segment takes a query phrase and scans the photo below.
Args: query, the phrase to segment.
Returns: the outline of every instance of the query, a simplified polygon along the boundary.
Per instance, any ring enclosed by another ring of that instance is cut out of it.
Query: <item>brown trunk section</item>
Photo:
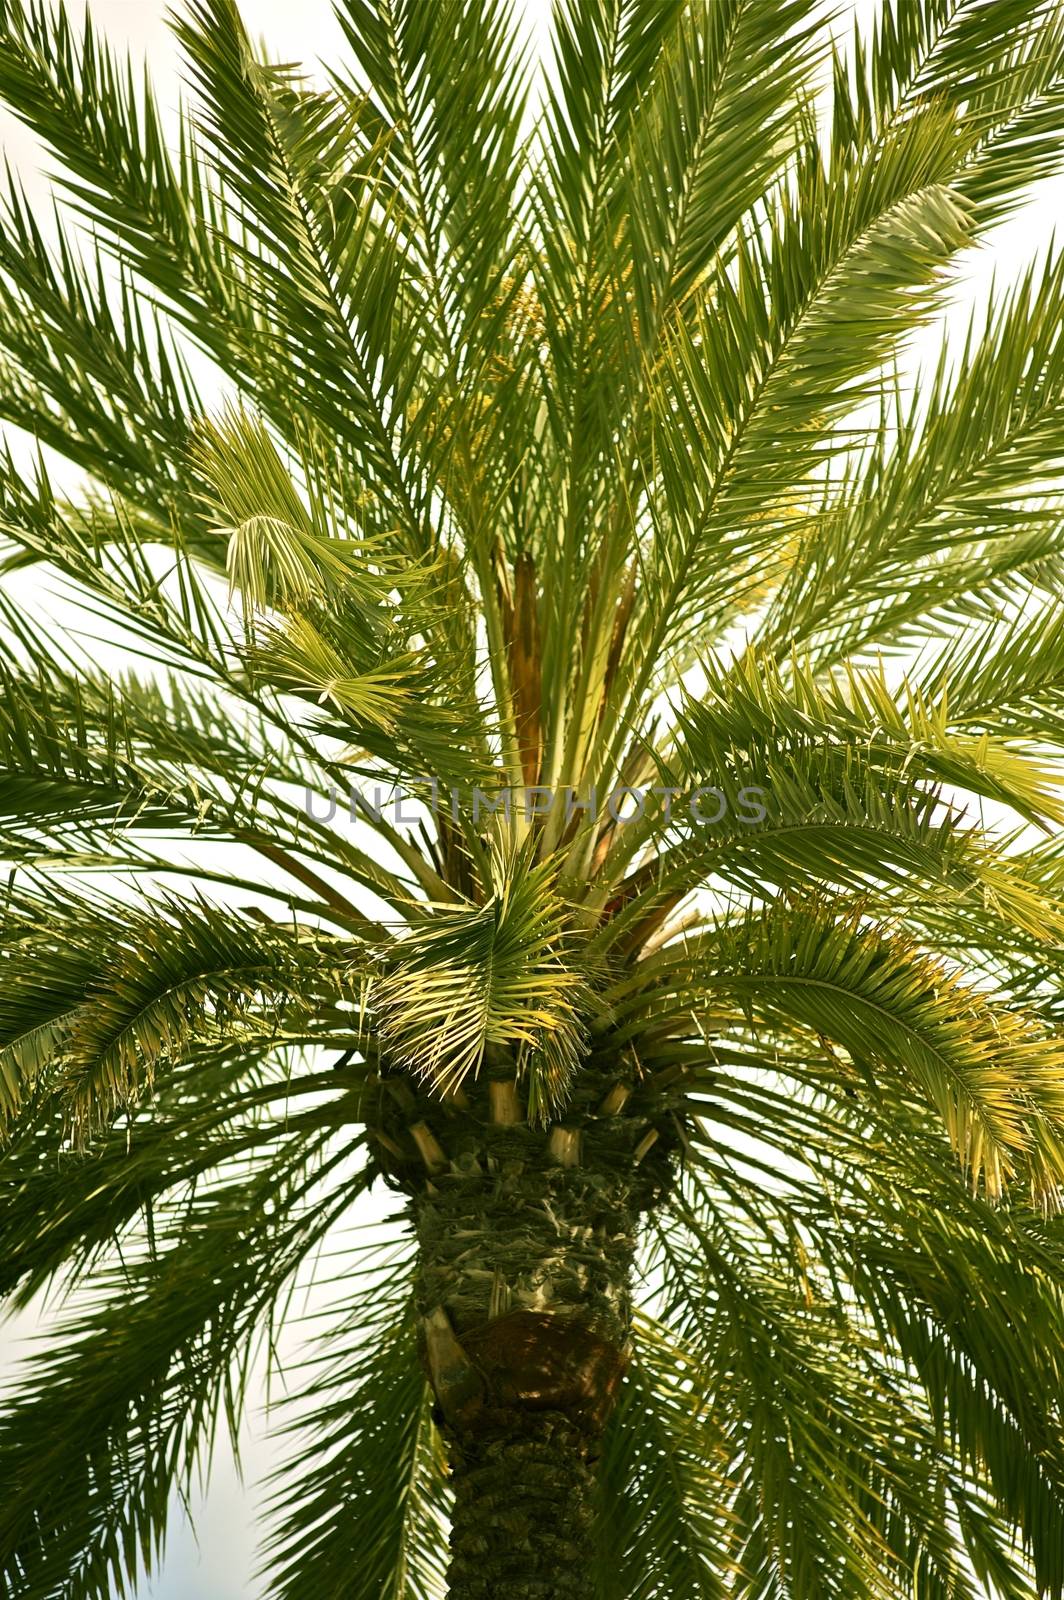
[[[423,1359],[437,1399],[437,1418],[448,1442],[455,1495],[450,1582],[451,1600],[484,1600],[497,1596],[552,1600],[593,1594],[594,1465],[600,1438],[623,1377],[630,1329],[629,1281],[641,1215],[656,1203],[671,1174],[671,1142],[660,1098],[651,1109],[638,1088],[617,1072],[583,1075],[563,1123],[547,1130],[526,1123],[512,1082],[478,1086],[462,1104],[445,1106],[402,1083],[390,1085],[380,1136],[390,1174],[408,1195],[419,1247],[418,1299]]]
[[[594,1480],[589,1438],[562,1413],[546,1411],[534,1413],[518,1410],[511,1417],[497,1412],[493,1428],[463,1439],[451,1439],[452,1474],[455,1494],[448,1589],[451,1600],[496,1600],[500,1597],[530,1600],[585,1600],[592,1591]]]

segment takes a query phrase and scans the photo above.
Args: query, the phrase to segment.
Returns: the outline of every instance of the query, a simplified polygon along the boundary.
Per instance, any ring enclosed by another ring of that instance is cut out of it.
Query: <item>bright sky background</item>
[[[209,1494],[196,1510],[197,1534],[175,1525],[164,1570],[153,1584],[142,1587],[137,1600],[257,1600],[258,1591],[252,1577],[255,1553],[252,1519],[256,1486],[241,1487],[226,1450],[219,1446]],[[993,274],[1006,283],[1023,265],[1050,245],[1055,217],[1064,216],[1064,181],[1049,184],[987,245],[972,253],[964,285],[956,297],[949,324],[956,329],[967,321],[971,306],[982,300]],[[252,32],[265,40],[274,59],[307,62],[336,60],[345,47],[329,0],[243,0],[243,14]],[[131,47],[137,56],[147,56],[160,100],[165,107],[176,108],[180,79],[180,61],[165,21],[167,0],[96,0],[91,8],[95,21],[116,45]],[[39,155],[31,138],[8,115],[0,113],[0,144],[36,198],[45,199],[48,185],[39,170]],[[550,0],[523,0],[528,20],[540,40],[546,37]],[[245,1457],[249,1478],[260,1472],[267,1457],[253,1427]],[[875,14],[878,0],[843,0],[835,9],[856,12],[863,20]],[[919,340],[925,353],[937,348],[940,334],[934,330]]]

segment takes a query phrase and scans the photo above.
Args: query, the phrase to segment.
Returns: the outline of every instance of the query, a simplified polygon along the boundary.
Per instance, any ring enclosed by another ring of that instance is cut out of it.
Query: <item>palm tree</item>
[[[319,85],[253,49],[232,0],[189,0],[176,20],[191,96],[174,136],[141,78],[50,0],[1,0],[0,95],[56,159],[59,211],[43,221],[12,179],[0,229],[0,415],[38,441],[33,463],[2,460],[0,851],[7,863],[0,930],[0,1288],[20,1308],[51,1285],[63,1307],[0,1414],[0,1596],[33,1600],[128,1594],[224,1425],[238,1429],[254,1364],[305,1283],[324,1282],[301,1364],[286,1366],[263,1570],[272,1600],[727,1597],[737,1600],[1019,1600],[1064,1594],[1064,855],[1059,757],[1064,744],[1064,257],[995,292],[966,341],[914,384],[898,354],[944,303],[962,257],[1064,153],[1064,5],[1035,0],[898,0],[838,55],[814,0],[555,0],[552,67],[536,76],[507,0],[337,0],[350,52]],[[371,1187],[395,1213],[382,1235],[351,1236]],[[32,600],[46,583],[78,607],[66,631]],[[192,367],[229,396],[213,410],[197,397]]]

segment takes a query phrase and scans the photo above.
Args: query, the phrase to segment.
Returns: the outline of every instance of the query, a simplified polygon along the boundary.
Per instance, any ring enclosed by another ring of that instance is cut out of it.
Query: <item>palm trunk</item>
[[[514,1410],[509,1419],[498,1417],[493,1429],[452,1443],[452,1473],[455,1493],[448,1592],[451,1600],[496,1600],[500,1595],[522,1600],[586,1600],[593,1591],[592,1571],[594,1506],[594,1483],[588,1435],[560,1412],[531,1413]]]
[[[452,1600],[482,1600],[501,1595],[551,1600],[593,1595],[594,1465],[601,1435],[623,1377],[630,1329],[629,1281],[640,1215],[656,1202],[669,1178],[667,1143],[640,1108],[640,1096],[614,1077],[586,1074],[564,1125],[542,1130],[525,1122],[512,1081],[492,1083],[459,1105],[445,1106],[393,1084],[394,1110],[383,1138],[400,1163],[391,1170],[409,1196],[419,1249],[418,1299],[424,1363],[437,1399],[437,1419],[447,1440],[455,1495],[449,1593]]]

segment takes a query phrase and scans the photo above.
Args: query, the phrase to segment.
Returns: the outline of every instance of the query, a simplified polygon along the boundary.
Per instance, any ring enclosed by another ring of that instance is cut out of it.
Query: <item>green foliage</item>
[[[721,1446],[708,1406],[704,1376],[669,1330],[647,1318],[637,1322],[631,1360],[618,1406],[609,1424],[599,1476],[600,1501],[598,1534],[601,1546],[600,1594],[604,1600],[687,1592],[713,1597],[727,1593],[719,1555],[729,1527]]]
[[[511,873],[498,861],[493,895],[480,906],[441,909],[398,944],[375,996],[382,1046],[398,1063],[444,1092],[458,1090],[468,1076],[478,1073],[489,1049],[516,1051],[517,1076],[528,1080],[529,1115],[544,1119],[563,1106],[586,1045],[586,1013],[591,1009],[588,979],[572,961],[573,940],[564,907],[553,884],[550,863]]]
[[[820,1584],[826,1592],[910,1592],[914,1573],[929,1592],[972,1597],[988,1592],[1058,1594],[1064,1574],[1059,1526],[1052,1508],[1059,1496],[1061,1463],[1056,1412],[1061,1225],[1018,1206],[1003,1211],[967,1191],[953,1162],[920,1127],[920,1113],[894,1094],[878,1107],[793,1054],[770,1061],[753,1051],[698,1088],[701,1131],[690,1178],[656,1247],[668,1269],[660,1315],[712,1383],[706,1411],[731,1440],[719,1450],[732,1480],[719,1497],[734,1513],[728,1536],[737,1566],[750,1566],[750,1592],[786,1593],[782,1585]],[[766,1183],[773,1153],[792,1144],[785,1117],[802,1125],[804,1161]],[[764,1132],[764,1168],[735,1148],[737,1128],[757,1126]],[[1013,1530],[1022,1519],[1033,1571],[1025,1575],[1017,1562]],[[947,1506],[960,1534],[961,1555],[941,1524]],[[854,1534],[851,1552],[831,1551],[841,1526]],[[845,1566],[855,1557],[865,1574],[846,1579]],[[1018,1438],[1041,1442],[1017,1451]]]
[[[0,1411],[0,1596],[76,1600],[127,1593],[157,1560],[173,1505],[207,1463],[218,1417],[238,1431],[256,1350],[270,1351],[287,1295],[339,1251],[347,1281],[305,1366],[285,1371],[292,1403],[264,1558],[270,1593],[429,1599],[443,1584],[447,1504],[442,1445],[418,1362],[412,1247],[390,1239],[351,1269],[348,1211],[372,1183],[452,1159],[426,1122],[389,1130],[410,1103],[449,1112],[488,1093],[567,1150],[604,1073],[642,1101],[679,1149],[677,1182],[647,1223],[630,1364],[600,1461],[597,1580],[603,1600],[695,1594],[751,1600],[1024,1600],[1064,1595],[1064,1238],[1064,970],[1062,549],[1064,258],[1056,251],[1001,290],[908,396],[895,358],[940,313],[963,255],[1059,165],[1064,147],[1064,12],[1058,0],[883,0],[874,27],[845,41],[809,0],[556,0],[549,70],[535,61],[510,0],[339,0],[347,57],[313,74],[262,58],[233,0],[186,0],[174,17],[188,92],[170,139],[149,82],[60,0],[0,0],[0,98],[43,144],[55,165],[55,215],[39,216],[13,180],[0,207],[0,417],[34,437],[36,461],[0,458],[0,1290],[18,1307],[54,1286],[66,1308]],[[676,797],[623,821],[607,803],[620,787]],[[719,790],[719,822],[697,828],[684,797]],[[203,370],[229,399],[210,417],[189,373]],[[412,827],[379,802],[396,787],[417,811]]]
[[[432,1398],[418,1363],[414,1334],[410,1257],[383,1264],[375,1251],[366,1266],[366,1280],[309,1357],[299,1402],[308,1412],[292,1427],[297,1449],[279,1476],[271,1517],[278,1523],[270,1547],[270,1594],[282,1597],[303,1593],[309,1582],[324,1597],[352,1596],[354,1600],[412,1600],[440,1585],[445,1570],[447,1494],[443,1448],[431,1416]]]
[[[683,955],[659,957],[666,987],[681,1004],[705,995],[707,1030],[718,1031],[713,1008],[733,999],[751,1019],[806,1030],[844,1048],[857,1073],[871,1077],[900,1069],[910,1085],[937,1113],[964,1167],[996,1197],[1015,1162],[1031,1163],[1035,1191],[1055,1205],[1063,1173],[1057,1132],[1060,1116],[1061,1041],[1006,1009],[996,1007],[926,956],[898,931],[864,926],[861,917],[800,903],[793,907],[778,901],[764,911],[737,918],[689,943]],[[695,975],[690,998],[683,990],[685,972]]]
[[[197,1456],[210,1447],[220,1414],[239,1415],[251,1351],[297,1266],[321,1238],[337,1207],[314,1197],[317,1183],[337,1161],[320,1135],[264,1154],[247,1171],[167,1215],[156,1212],[152,1239],[132,1262],[127,1257],[108,1272],[96,1269],[89,1303],[68,1318],[55,1351],[38,1356],[26,1384],[4,1418],[2,1436],[4,1582],[11,1592],[110,1594],[112,1577],[125,1591],[124,1573],[153,1562],[166,1523],[171,1489],[190,1486]]]
[[[350,950],[309,930],[171,900],[132,908],[86,901],[61,903],[41,897],[29,905],[9,906],[3,948],[7,975],[0,1032],[5,1089],[2,1111],[9,1118],[47,1069],[48,1086],[58,1091],[76,1129],[133,1105],[161,1068],[202,1045],[255,1047],[267,1038],[276,1045],[303,1038],[316,1014],[327,1008],[337,1018],[347,1006],[356,1029],[359,984]],[[58,965],[66,981],[58,985],[51,980]]]

